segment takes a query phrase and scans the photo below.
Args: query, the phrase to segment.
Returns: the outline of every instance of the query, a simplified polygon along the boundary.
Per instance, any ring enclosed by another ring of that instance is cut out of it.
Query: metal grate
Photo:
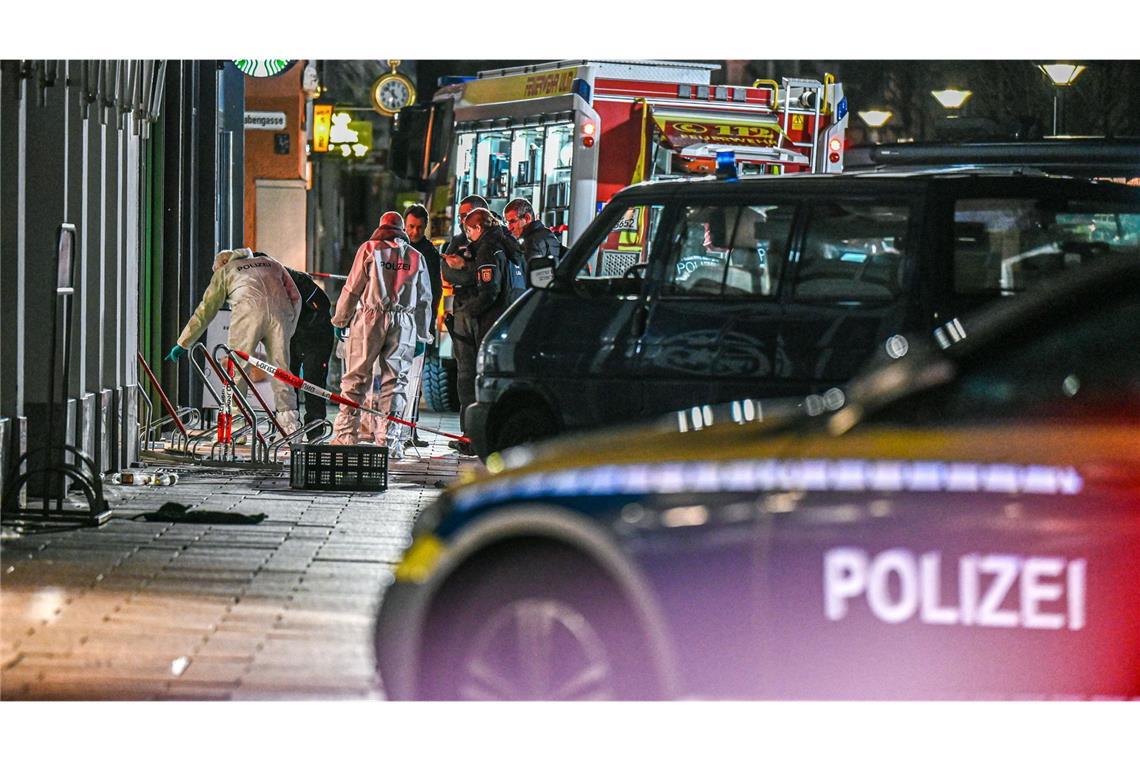
[[[624,252],[608,251],[602,251],[601,263],[599,276],[606,277],[620,277],[632,266],[638,263],[639,255],[637,252],[628,253]]]

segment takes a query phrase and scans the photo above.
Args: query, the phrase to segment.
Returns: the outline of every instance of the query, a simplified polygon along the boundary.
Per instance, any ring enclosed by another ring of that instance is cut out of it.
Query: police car
[[[600,435],[513,452],[513,462],[491,460],[492,473],[450,490],[418,517],[413,538],[382,600],[376,632],[377,665],[390,696],[400,699],[839,698],[843,699],[1140,697],[1140,261],[1109,259],[1067,274],[1064,280],[941,327],[931,336],[893,336],[880,347],[876,364],[843,391],[791,424],[715,424],[698,430]]]

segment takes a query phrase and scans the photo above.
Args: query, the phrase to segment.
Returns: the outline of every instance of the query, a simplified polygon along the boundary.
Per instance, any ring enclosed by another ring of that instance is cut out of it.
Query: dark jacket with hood
[[[455,292],[455,312],[476,320],[478,324],[477,334],[473,337],[479,342],[510,302],[510,291],[507,279],[507,268],[508,256],[513,249],[515,256],[519,253],[518,244],[497,225],[485,229],[479,240],[468,245],[468,268],[474,272],[474,285]]]
[[[554,232],[536,219],[531,222],[522,232],[519,240],[525,257],[528,262],[532,258],[548,256],[553,258],[556,266],[560,261],[562,250],[561,242]]]

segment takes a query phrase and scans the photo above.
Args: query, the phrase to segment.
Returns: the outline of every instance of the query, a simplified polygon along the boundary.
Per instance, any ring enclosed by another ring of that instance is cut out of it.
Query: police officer
[[[444,278],[463,283],[455,288],[453,318],[447,322],[452,336],[457,369],[457,388],[461,409],[461,427],[463,423],[463,411],[475,401],[475,363],[477,350],[492,325],[509,303],[509,290],[506,280],[506,261],[501,239],[503,233],[496,219],[486,208],[478,208],[465,212],[460,208],[467,247],[459,250],[454,244],[445,251]],[[461,443],[454,446],[461,455],[474,456],[475,452],[470,444]]]
[[[508,203],[504,210],[504,219],[511,233],[521,243],[524,256],[527,262],[534,258],[550,256],[558,266],[562,253],[562,244],[556,234],[536,218],[532,204],[526,198],[516,198]]]

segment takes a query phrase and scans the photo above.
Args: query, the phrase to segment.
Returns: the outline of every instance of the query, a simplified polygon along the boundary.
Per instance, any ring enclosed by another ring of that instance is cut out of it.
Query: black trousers
[[[296,327],[290,343],[290,372],[317,386],[326,387],[329,363],[333,348],[334,338],[331,321],[324,319],[306,322],[304,315]],[[326,417],[326,402],[324,398],[298,391],[303,396],[304,412],[304,425]]]
[[[455,312],[454,329],[451,334],[453,353],[456,363],[457,394],[460,407],[460,416],[461,428],[466,432],[463,422],[466,408],[475,402],[476,398],[475,370],[477,349],[481,340],[478,319],[460,312]]]

